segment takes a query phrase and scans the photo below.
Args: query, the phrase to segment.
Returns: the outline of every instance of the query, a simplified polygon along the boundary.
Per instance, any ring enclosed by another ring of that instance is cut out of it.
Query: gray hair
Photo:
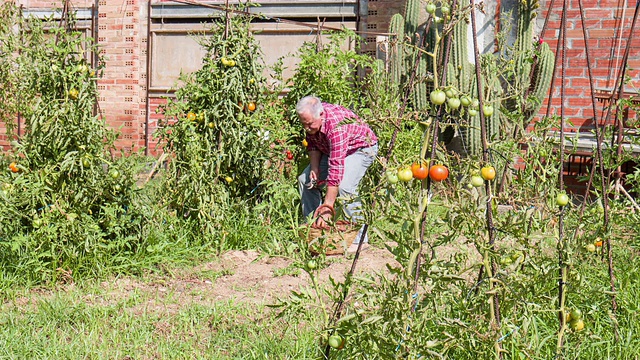
[[[315,118],[319,117],[323,109],[321,99],[315,96],[305,96],[299,100],[296,106],[296,110],[297,114],[308,113]]]

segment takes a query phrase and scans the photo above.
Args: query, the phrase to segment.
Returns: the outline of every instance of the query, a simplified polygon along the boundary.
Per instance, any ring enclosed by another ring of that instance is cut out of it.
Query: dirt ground
[[[274,303],[280,297],[287,296],[291,290],[296,290],[311,284],[308,274],[299,267],[292,259],[263,256],[255,251],[231,251],[221,255],[218,259],[174,274],[174,278],[169,280],[165,278],[157,283],[153,281],[143,284],[129,278],[121,280],[121,284],[114,286],[120,290],[135,289],[150,291],[149,287],[157,287],[156,291],[168,293],[179,293],[184,302],[218,302],[222,301],[245,302],[264,305]],[[356,274],[379,272],[387,271],[387,264],[396,264],[394,257],[388,250],[371,246],[361,252],[356,268]],[[324,266],[319,266],[318,275],[319,283],[328,283],[329,277],[342,281],[353,264],[354,255],[328,257]]]

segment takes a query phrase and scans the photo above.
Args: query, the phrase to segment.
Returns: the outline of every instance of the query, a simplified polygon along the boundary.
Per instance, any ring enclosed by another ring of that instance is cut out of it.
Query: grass
[[[111,284],[87,283],[62,290],[42,293],[32,292],[2,305],[0,320],[0,358],[5,359],[186,359],[258,359],[285,358],[298,359],[313,358],[314,334],[294,324],[288,325],[263,306],[230,301],[215,302],[205,298],[198,302],[192,302],[185,306],[183,293],[162,293],[162,287],[148,288],[129,287],[117,288]]]

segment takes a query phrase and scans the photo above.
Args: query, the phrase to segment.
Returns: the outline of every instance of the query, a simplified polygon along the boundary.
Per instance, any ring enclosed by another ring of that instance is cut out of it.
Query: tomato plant
[[[432,165],[429,171],[429,176],[432,180],[436,182],[440,182],[448,178],[449,174],[449,172],[448,168],[443,165]]]

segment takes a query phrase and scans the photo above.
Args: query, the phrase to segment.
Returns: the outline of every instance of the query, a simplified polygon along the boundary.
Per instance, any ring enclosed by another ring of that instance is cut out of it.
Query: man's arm
[[[310,180],[318,180],[319,174],[319,167],[321,156],[321,152],[318,150],[312,150],[308,152],[308,153],[310,161]]]

